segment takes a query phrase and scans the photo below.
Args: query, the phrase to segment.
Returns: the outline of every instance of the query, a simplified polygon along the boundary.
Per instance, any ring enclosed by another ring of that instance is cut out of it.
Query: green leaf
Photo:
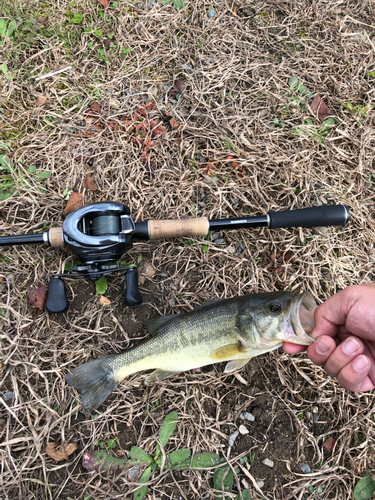
[[[164,6],[165,5],[171,4],[173,0],[161,0],[161,2]]]
[[[184,1],[182,0],[175,0],[174,2],[174,6],[176,10],[179,10],[184,7]]]
[[[30,175],[31,174],[35,173],[36,171],[36,166],[33,165],[31,166],[27,169],[27,171]]]
[[[358,482],[354,489],[354,500],[368,500],[372,498],[375,491],[375,481],[370,473],[366,473],[366,475],[361,479]]]
[[[207,244],[203,244],[202,247],[203,252],[207,253],[208,251],[208,246]]]
[[[0,168],[7,169],[5,170],[11,171],[12,163],[11,159],[6,155],[0,155]]]
[[[322,127],[327,126],[334,126],[335,124],[335,122],[333,118],[329,118],[327,119],[322,123]]]
[[[145,485],[140,488],[134,492],[134,500],[142,500],[146,495],[148,489],[148,485]],[[151,473],[152,467],[153,466],[149,466],[144,472],[141,477],[139,481],[139,483],[144,483],[149,481]]]
[[[94,34],[99,38],[101,38],[102,34],[102,30],[100,29],[96,30],[94,30]]]
[[[7,36],[10,37],[17,27],[17,22],[14,20],[13,20],[8,24]]]
[[[241,491],[241,494],[236,497],[235,500],[251,500],[250,494],[249,490],[245,490]]]
[[[178,420],[178,415],[176,411],[174,411],[166,416],[161,426],[159,434],[159,441],[164,448],[166,444],[176,428]],[[156,448],[155,459],[160,456],[161,450],[159,443],[158,443]]]
[[[307,88],[305,86],[301,85],[298,87],[298,92],[302,94]]]
[[[293,76],[289,78],[288,83],[289,87],[293,89],[294,88],[298,85],[298,78],[295,76]]]
[[[8,70],[8,68],[6,64],[4,63],[0,65],[0,70],[4,75],[7,74]]]
[[[172,452],[168,455],[169,459],[171,465],[175,465],[177,464],[185,461],[190,457],[191,451],[190,449],[180,449]]]
[[[46,179],[50,177],[51,173],[50,171],[41,171],[39,172],[38,172],[33,176],[34,180],[39,181]]]
[[[232,492],[233,484],[233,470],[225,465],[225,466],[219,468],[215,470],[214,477],[214,489],[222,493]],[[217,495],[216,498],[222,498],[222,495]],[[225,499],[230,499],[230,497],[225,497]]]
[[[97,293],[102,295],[103,294],[105,293],[108,287],[108,285],[105,276],[102,276],[102,277],[95,281],[96,289]]]
[[[140,448],[136,446],[133,446],[130,451],[129,453],[131,457],[132,458],[150,464],[154,461],[153,460],[145,451]]]
[[[213,452],[203,452],[197,454],[193,456],[191,460],[189,459],[181,463],[174,466],[173,469],[185,469],[189,468],[196,469],[201,469],[212,468],[220,463],[220,457]]]
[[[5,38],[6,33],[7,29],[7,21],[4,19],[0,19],[0,36],[1,38]]]
[[[0,193],[0,201],[3,201],[11,197],[14,193],[8,192],[4,192],[6,193]]]

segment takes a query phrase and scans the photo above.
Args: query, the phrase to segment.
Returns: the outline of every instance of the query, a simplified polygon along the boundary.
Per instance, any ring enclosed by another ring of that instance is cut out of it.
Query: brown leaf
[[[68,460],[68,456],[74,452],[77,448],[77,444],[73,443],[68,443],[64,442],[58,449],[56,449],[58,445],[56,442],[51,442],[47,444],[45,451],[47,455],[56,461]]]
[[[323,445],[329,453],[330,451],[331,453],[335,445],[336,441],[337,440],[333,437],[329,437],[324,443]]]
[[[177,128],[179,127],[179,123],[176,121],[174,117],[172,117],[169,122],[170,125],[172,130]]]
[[[209,176],[212,176],[214,174],[216,167],[216,162],[208,162],[206,165],[205,169],[205,173]]]
[[[96,101],[91,104],[90,109],[86,111],[86,114],[94,116],[96,116],[100,115],[101,111],[101,107],[99,102]]]
[[[25,334],[28,337],[30,337],[30,325],[27,325],[21,329],[21,333]]]
[[[313,111],[315,112],[320,120],[323,121],[331,114],[330,110],[319,95],[317,95],[314,99],[310,106]]]
[[[103,41],[104,45],[107,50],[111,49],[110,48],[111,43],[116,41],[115,37],[113,36],[112,38],[108,37]]]
[[[45,96],[39,96],[36,101],[36,106],[43,106],[47,101],[47,97]]]
[[[29,303],[33,305],[40,311],[44,310],[44,305],[46,300],[47,286],[40,283],[36,288],[32,287],[29,287],[27,293],[27,298]]]
[[[110,4],[109,0],[96,0],[104,7],[108,7]]]
[[[87,175],[84,180],[83,183],[83,187],[92,191],[94,191],[98,190],[98,187],[94,179],[89,175]]]
[[[44,18],[38,18],[38,20],[41,24],[40,28],[42,29],[47,28],[48,28],[49,24],[49,20],[48,16]]]
[[[83,206],[83,201],[82,194],[73,192],[70,195],[69,199],[65,208],[63,212],[63,216],[66,216],[75,210]]]
[[[183,90],[183,80],[179,79],[174,82],[174,89],[178,92],[182,92]]]

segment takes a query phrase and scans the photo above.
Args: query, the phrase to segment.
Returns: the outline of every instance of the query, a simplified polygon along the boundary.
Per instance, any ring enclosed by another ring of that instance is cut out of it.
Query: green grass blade
[[[134,500],[142,500],[146,495],[148,489],[148,485],[144,485],[134,492]],[[152,467],[153,466],[149,466],[144,472],[141,477],[139,481],[139,483],[145,483],[149,481],[151,473]]]

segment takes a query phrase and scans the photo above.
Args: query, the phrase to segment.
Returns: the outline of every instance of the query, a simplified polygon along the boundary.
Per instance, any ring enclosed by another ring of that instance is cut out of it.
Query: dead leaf
[[[94,179],[89,175],[87,175],[83,181],[83,187],[92,191],[94,191],[98,190],[98,187]]]
[[[100,115],[101,111],[101,107],[99,102],[96,101],[91,104],[90,109],[86,111],[86,114],[94,116],[96,116]]]
[[[75,210],[83,206],[83,198],[81,193],[77,193],[73,192],[70,195],[69,199],[65,208],[63,212],[63,216],[66,216]]]
[[[215,175],[214,174],[216,167],[216,162],[208,162],[206,165],[205,170],[205,174],[209,176]]]
[[[43,17],[39,17],[38,20],[39,23],[41,23],[40,29],[41,27],[41,29],[48,28],[49,24],[49,20],[48,16],[44,18]]]
[[[106,297],[102,295],[100,298],[100,304],[104,307],[109,307],[111,303],[110,299],[109,299]]]
[[[311,108],[317,115],[320,120],[323,121],[331,114],[330,110],[319,95],[317,95],[314,99],[310,106]]]
[[[110,4],[109,0],[96,0],[104,7],[108,7]]]
[[[30,337],[30,325],[26,325],[25,327],[21,328],[21,333],[27,335],[25,336]]]
[[[179,79],[174,82],[174,89],[178,92],[182,92],[183,90],[183,80],[181,79]]]
[[[270,249],[272,253],[271,254],[271,259],[274,263],[275,267],[275,272],[278,273],[282,273],[284,270],[284,266],[282,266],[288,262],[293,263],[294,261],[292,252],[289,250],[286,251],[286,248],[282,245],[278,251],[277,249],[277,254],[273,253],[271,247]]]
[[[57,450],[58,443],[54,442],[51,442],[47,444],[45,451],[47,455],[51,458],[56,461],[68,460],[68,456],[74,452],[77,448],[77,444],[73,443],[68,443],[64,442]]]
[[[113,36],[112,38],[108,37],[103,41],[103,43],[106,49],[109,50],[111,46],[111,43],[116,41],[115,37]]]
[[[39,96],[36,101],[36,106],[43,106],[47,101],[47,97],[45,96]]]
[[[43,311],[45,302],[46,300],[47,286],[40,283],[35,288],[33,287],[29,287],[27,293],[27,298],[29,303],[35,306],[38,311],[39,309],[39,312]]]
[[[323,447],[329,452],[333,452],[332,451],[336,443],[336,439],[334,437],[330,437],[323,443]]]
[[[172,130],[177,128],[179,127],[179,123],[176,121],[174,117],[172,117],[169,122],[170,125]]]

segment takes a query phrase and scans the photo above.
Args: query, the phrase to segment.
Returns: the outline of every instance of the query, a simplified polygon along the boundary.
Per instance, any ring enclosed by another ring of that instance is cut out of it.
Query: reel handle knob
[[[125,278],[126,282],[125,299],[125,305],[129,306],[138,305],[142,303],[142,297],[139,291],[138,284],[138,276],[136,268],[130,268],[126,273]]]
[[[65,287],[64,281],[58,276],[54,276],[50,282],[48,288],[48,294],[45,306],[48,312],[57,314],[65,312],[69,308],[69,304],[66,296]]]

